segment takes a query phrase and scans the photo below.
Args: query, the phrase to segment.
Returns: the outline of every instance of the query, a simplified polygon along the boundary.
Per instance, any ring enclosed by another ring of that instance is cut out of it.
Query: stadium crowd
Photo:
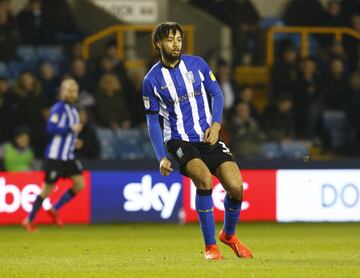
[[[286,144],[293,142],[306,148],[316,146],[324,150],[347,155],[360,152],[360,49],[358,41],[345,36],[343,41],[334,41],[332,36],[318,36],[310,38],[314,43],[309,57],[300,58],[298,41],[289,35],[277,40],[277,59],[271,70],[271,80],[268,105],[262,112],[254,104],[254,88],[236,82],[233,78],[233,65],[255,65],[263,62],[262,36],[269,25],[268,19],[262,19],[250,0],[234,1],[191,1],[221,20],[233,29],[234,52],[241,56],[234,55],[234,62],[218,58],[214,70],[224,93],[225,113],[222,136],[229,142],[233,152],[238,157],[252,158],[263,155],[265,143]],[[51,105],[55,102],[60,81],[67,77],[75,78],[80,87],[79,108],[81,112],[81,120],[85,127],[80,136],[84,144],[77,154],[86,158],[117,158],[102,155],[104,145],[99,131],[110,130],[117,132],[123,130],[143,129],[145,122],[141,92],[141,75],[129,73],[116,55],[116,44],[109,40],[101,54],[87,61],[82,57],[81,46],[82,35],[78,29],[70,9],[64,0],[30,0],[26,7],[15,16],[9,11],[10,0],[0,0],[0,146],[0,154],[5,160],[8,154],[16,157],[25,152],[27,161],[34,157],[41,158],[47,141],[46,122]],[[324,8],[318,0],[294,0],[289,2],[282,18],[276,19],[276,24],[293,25],[349,27],[360,32],[360,4],[356,1],[340,1],[330,0]]]

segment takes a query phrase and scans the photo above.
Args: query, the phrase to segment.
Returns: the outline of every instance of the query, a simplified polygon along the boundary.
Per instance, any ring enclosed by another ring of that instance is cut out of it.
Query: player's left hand
[[[206,130],[204,136],[204,141],[205,143],[213,145],[214,144],[218,141],[219,133],[221,127],[219,123],[215,122],[207,129]]]

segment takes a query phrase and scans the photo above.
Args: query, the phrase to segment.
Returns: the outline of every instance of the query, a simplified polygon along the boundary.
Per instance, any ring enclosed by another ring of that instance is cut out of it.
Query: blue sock
[[[32,208],[31,212],[29,214],[29,220],[31,223],[34,219],[39,209],[40,209],[44,199],[39,195],[37,196]]]
[[[225,210],[224,217],[224,231],[227,235],[231,235],[235,234],[236,227],[238,222],[241,209],[242,201],[243,200],[238,200],[232,199],[226,194],[224,201],[224,206]]]
[[[197,190],[196,198],[195,200],[196,208],[198,216],[200,223],[200,225],[204,239],[206,245],[211,245],[216,244],[215,237],[215,223],[213,209],[213,200],[211,194],[213,190]]]
[[[70,189],[69,190],[65,192],[55,205],[54,207],[57,211],[58,210],[64,205],[72,199],[76,194]]]

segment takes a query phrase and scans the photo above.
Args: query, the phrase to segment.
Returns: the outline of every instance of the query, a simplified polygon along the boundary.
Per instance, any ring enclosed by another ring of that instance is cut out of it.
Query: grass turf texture
[[[254,260],[237,259],[228,246],[218,243],[225,258],[221,261],[207,261],[202,257],[203,246],[199,225],[155,224],[132,224],[75,226],[69,225],[62,229],[51,226],[40,226],[40,231],[36,234],[27,234],[20,226],[0,227],[0,277],[172,277],[227,277],[360,277],[360,223],[314,224],[297,223],[289,224],[263,223],[241,223],[238,228],[238,237],[251,248],[254,254]],[[217,232],[221,228],[217,225]]]

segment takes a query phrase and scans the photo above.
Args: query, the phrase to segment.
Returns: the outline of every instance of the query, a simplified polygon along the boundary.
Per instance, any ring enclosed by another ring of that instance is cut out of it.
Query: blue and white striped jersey
[[[163,117],[163,133],[165,142],[171,139],[181,140],[191,142],[203,142],[205,130],[215,121],[221,121],[221,116],[216,118],[211,112],[211,108],[209,96],[222,95],[220,87],[207,63],[201,57],[188,55],[182,55],[178,64],[173,68],[166,67],[160,62],[154,65],[145,77],[143,84],[143,100],[146,113],[157,113]]]
[[[62,101],[58,101],[53,107],[52,106],[49,117],[47,124],[47,131],[50,137],[50,140],[45,152],[45,157],[49,159],[61,160],[64,161],[69,160],[73,160],[74,158],[75,142],[77,137],[76,133],[72,131],[71,126],[79,123],[79,115],[77,109],[73,106],[69,104]]]

